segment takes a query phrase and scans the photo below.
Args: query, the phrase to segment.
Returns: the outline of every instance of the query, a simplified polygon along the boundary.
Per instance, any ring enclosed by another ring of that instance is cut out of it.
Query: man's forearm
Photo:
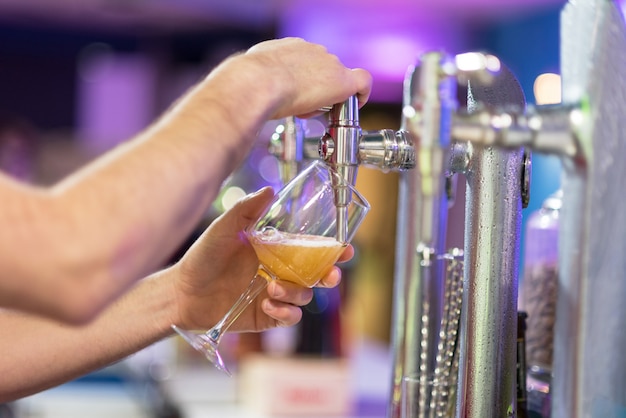
[[[10,401],[68,381],[113,363],[169,335],[173,305],[172,294],[166,280],[155,280],[151,278],[141,282],[123,298],[106,310],[98,319],[86,326],[74,327],[15,312],[0,309],[0,327],[7,338],[0,339],[0,402]]]
[[[247,154],[264,120],[289,116],[312,116],[320,107],[342,102],[355,93],[361,105],[368,99],[372,77],[364,70],[347,68],[323,47],[293,38],[263,42],[224,62],[153,125],[132,141],[122,145],[47,191],[22,190],[0,176],[0,194],[4,201],[0,208],[0,217],[7,226],[0,236],[0,306],[31,311],[68,322],[83,323],[88,322],[135,281],[161,264],[189,233],[205,212],[223,181]]]
[[[235,78],[237,74],[245,74],[249,63],[238,57],[226,63],[229,67],[242,66],[235,71],[217,70],[195,88],[152,126],[132,141],[121,145],[52,188],[49,192],[35,198],[23,199],[31,215],[24,223],[28,226],[19,237],[5,237],[7,241],[0,254],[6,272],[11,272],[10,291],[0,292],[0,306],[25,309],[75,323],[87,322],[139,278],[159,267],[193,230],[215,197],[222,183],[247,154],[258,131],[271,111],[273,94],[246,76]],[[22,217],[19,199],[8,198]],[[32,263],[29,254],[37,254],[37,263]],[[30,305],[19,305],[28,298]],[[59,296],[50,300],[51,292]]]

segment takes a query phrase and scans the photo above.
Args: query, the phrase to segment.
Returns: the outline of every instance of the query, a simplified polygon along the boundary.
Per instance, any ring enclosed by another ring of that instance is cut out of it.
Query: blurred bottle
[[[523,283],[521,287],[520,310],[527,312],[526,331],[527,395],[528,417],[550,417],[550,384],[553,354],[553,342],[558,286],[558,254],[559,214],[562,204],[562,192],[558,191],[546,199],[539,210],[531,214],[527,224],[525,250]]]
[[[516,382],[517,402],[517,418],[528,418],[527,397],[527,388],[526,384],[527,378],[526,353],[526,346],[525,342],[526,338],[526,322],[527,314],[519,310],[517,320],[517,378]]]

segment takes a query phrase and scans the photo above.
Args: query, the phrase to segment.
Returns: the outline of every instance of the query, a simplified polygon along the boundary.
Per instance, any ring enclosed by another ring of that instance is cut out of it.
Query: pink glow
[[[153,64],[148,58],[138,55],[120,55],[110,52],[97,55],[82,62],[79,69],[77,119],[79,126],[78,130],[81,139],[91,150],[102,152],[129,138],[145,127],[154,118],[153,109],[156,75]]]
[[[622,15],[626,15],[626,0],[617,0],[616,3],[622,12]]]
[[[458,52],[462,49],[463,29],[450,20],[445,22],[432,16],[426,17],[420,14],[419,10],[407,7],[406,2],[399,0],[372,3],[336,2],[325,0],[302,0],[285,5],[279,30],[281,36],[296,36],[325,45],[330,51],[338,56],[344,64],[350,67],[362,67],[371,72],[374,78],[372,100],[387,102],[401,102],[402,81],[408,67],[414,64],[421,53],[433,50],[441,50],[452,53]]]

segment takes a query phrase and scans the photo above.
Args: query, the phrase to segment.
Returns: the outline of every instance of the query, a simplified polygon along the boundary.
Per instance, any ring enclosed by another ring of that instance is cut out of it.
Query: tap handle
[[[320,157],[324,160],[347,180],[348,183],[354,185],[356,181],[357,170],[359,163],[359,145],[361,134],[361,129],[359,125],[359,115],[358,102],[356,96],[352,96],[344,102],[334,105],[328,115],[328,124],[326,132],[319,142],[319,151]]]

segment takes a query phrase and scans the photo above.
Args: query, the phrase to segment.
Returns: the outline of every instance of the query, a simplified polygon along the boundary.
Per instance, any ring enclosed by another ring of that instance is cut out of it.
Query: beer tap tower
[[[552,399],[551,417],[558,418],[598,417],[618,417],[626,415],[626,306],[623,302],[626,291],[626,214],[623,194],[611,187],[613,182],[626,176],[626,164],[621,156],[626,155],[626,120],[622,115],[626,100],[626,25],[618,4],[611,0],[570,0],[561,12],[561,63],[563,104],[555,107],[539,107],[526,115],[511,113],[477,113],[456,124],[457,138],[505,148],[527,146],[539,152],[554,153],[562,157],[564,172],[562,180],[563,198],[563,211],[560,219],[558,300],[555,328],[554,353],[551,393]]]
[[[530,190],[530,150],[561,155],[564,165],[562,210],[559,243],[559,281],[552,384],[552,416],[556,418],[619,417],[626,415],[626,277],[626,214],[622,193],[609,185],[626,177],[626,121],[621,114],[626,102],[626,32],[623,15],[612,0],[571,0],[562,10],[561,49],[563,105],[526,109],[523,95],[514,77],[495,57],[475,52],[449,57],[437,52],[424,54],[405,79],[401,131],[361,132],[355,97],[333,107],[329,114],[329,129],[319,143],[319,155],[312,155],[311,146],[281,145],[274,149],[303,149],[302,158],[323,158],[354,183],[358,165],[363,164],[401,172],[396,249],[392,330],[393,365],[388,418],[441,417],[516,417],[516,360],[518,271],[521,210],[528,201]],[[460,328],[451,328],[445,260],[451,257],[445,241],[451,179],[455,173],[464,173],[467,183]],[[468,107],[460,110],[455,96],[458,84],[468,87]],[[285,135],[276,141],[312,141],[302,135]],[[405,405],[412,405],[411,415],[406,415]],[[404,385],[409,379],[417,384]]]
[[[468,269],[470,273],[487,279],[464,294],[471,299],[465,306],[491,306],[489,313],[472,312],[471,320],[484,326],[468,329],[472,334],[468,348],[472,354],[464,362],[470,365],[468,378],[485,383],[468,404],[473,408],[492,391],[498,392],[492,397],[506,399],[496,409],[509,410],[514,399],[516,352],[516,304],[517,294],[516,265],[525,157],[520,150],[476,149],[466,143],[451,144],[450,127],[456,107],[456,85],[459,80],[487,84],[499,77],[500,63],[495,57],[473,53],[464,54],[453,59],[437,53],[423,55],[421,64],[410,70],[406,83],[403,114],[403,129],[397,132],[390,130],[363,133],[359,126],[357,101],[354,97],[330,109],[327,133],[320,139],[306,138],[298,121],[289,118],[272,139],[272,151],[285,166],[293,166],[294,160],[321,157],[354,183],[358,165],[374,166],[384,171],[393,170],[402,171],[400,188],[392,345],[394,353],[393,386],[390,414],[399,417],[401,404],[410,402],[421,405],[423,417],[432,409],[430,389],[427,384],[431,379],[450,379],[455,386],[457,379],[438,359],[442,345],[441,333],[445,307],[445,236],[450,195],[450,179],[454,171],[465,173],[475,190],[468,208],[468,236],[474,237],[466,246],[465,253],[473,258],[476,268]],[[404,377],[420,379],[423,384],[408,392],[401,387]],[[484,376],[482,362],[492,363],[494,358],[503,363],[501,367],[487,369],[496,373]],[[451,361],[459,362],[456,338],[446,345],[454,351]],[[312,155],[307,142],[319,141],[318,155]],[[286,150],[303,150],[294,157],[286,158]],[[518,99],[515,104],[523,106],[523,94],[508,95]],[[487,412],[488,417],[495,410],[489,406],[478,410]],[[486,205],[493,210],[487,211],[473,210]],[[488,228],[490,234],[479,234]],[[468,398],[473,391],[466,390]]]
[[[463,137],[467,131],[452,130],[461,114],[469,116],[479,109],[513,108],[524,111],[524,97],[515,79],[496,57],[475,53],[461,54],[452,59],[438,53],[429,53],[422,56],[419,64],[409,72],[405,81],[403,127],[414,141],[417,162],[416,169],[401,174],[398,225],[392,345],[394,350],[393,380],[389,417],[405,417],[408,404],[415,417],[454,416],[471,417],[511,417],[515,410],[517,279],[521,210],[529,192],[530,158],[521,147],[506,149],[489,146],[476,146]],[[442,262],[446,252],[445,234],[449,196],[447,184],[455,173],[464,173],[466,180],[465,241],[460,329],[449,328],[450,303],[445,294],[447,275]],[[467,111],[459,111],[456,101],[456,85],[469,85]],[[406,381],[416,382],[405,386]]]

